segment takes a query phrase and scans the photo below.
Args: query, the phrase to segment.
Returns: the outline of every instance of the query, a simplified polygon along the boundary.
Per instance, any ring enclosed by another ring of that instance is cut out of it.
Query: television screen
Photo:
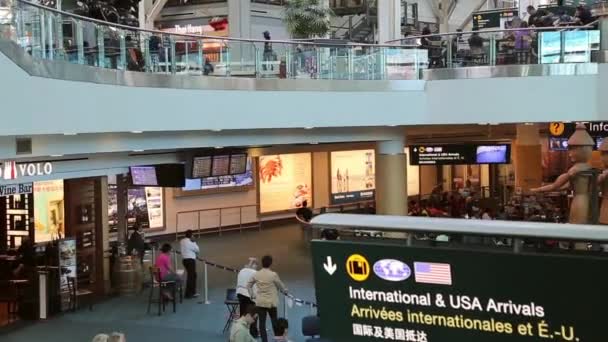
[[[245,154],[233,154],[230,158],[230,168],[229,173],[232,175],[242,174],[246,173],[247,163],[247,155]]]
[[[476,160],[477,164],[494,164],[507,163],[508,156],[507,149],[507,145],[489,145],[485,146],[477,146],[476,156]]]
[[[131,176],[132,180],[132,184],[138,186],[159,186],[156,172],[156,168],[153,166],[135,166],[130,168]]]
[[[192,163],[192,173],[191,178],[203,178],[211,176],[212,164],[212,156],[205,156],[203,157],[194,157]]]
[[[219,155],[213,157],[213,164],[211,176],[215,177],[220,176],[228,175],[230,170],[229,168],[230,166],[230,156],[228,155]]]
[[[158,186],[163,187],[170,187],[181,188],[185,186],[185,168],[184,164],[164,164],[156,166],[156,174],[158,181]]]
[[[182,188],[183,191],[188,191],[199,190],[201,189],[202,181],[201,179],[186,179],[185,183],[185,187]]]

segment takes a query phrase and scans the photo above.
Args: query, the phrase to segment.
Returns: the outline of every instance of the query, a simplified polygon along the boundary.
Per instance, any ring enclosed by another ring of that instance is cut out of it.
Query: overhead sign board
[[[567,142],[570,136],[574,134],[578,123],[574,122],[565,123],[561,122],[551,122],[548,127],[549,135],[549,149],[554,151],[563,150],[567,150],[568,146]],[[594,140],[596,143],[593,149],[597,149],[602,142],[603,139],[608,137],[608,121],[597,121],[593,122],[582,122],[586,127],[589,134]]]
[[[346,241],[313,241],[312,246],[316,292],[321,320],[321,336],[333,341],[360,341],[489,342],[557,341],[600,342],[605,340],[604,316],[600,314],[608,305],[603,271],[608,265],[608,258],[583,256],[513,254],[499,251],[477,251],[350,242]]]
[[[518,10],[510,8],[508,9],[502,9],[498,10],[484,11],[476,12],[472,14],[473,18],[473,28],[479,30],[488,29],[505,28],[503,24],[507,21],[511,21],[514,17],[518,15]]]
[[[4,180],[17,180],[29,177],[43,176],[52,174],[53,170],[53,164],[50,162],[31,162],[19,163],[15,161],[3,161],[0,170],[0,178]]]
[[[451,165],[474,164],[506,164],[510,163],[510,144],[455,144],[453,145],[420,145],[410,146],[410,163],[413,165]]]

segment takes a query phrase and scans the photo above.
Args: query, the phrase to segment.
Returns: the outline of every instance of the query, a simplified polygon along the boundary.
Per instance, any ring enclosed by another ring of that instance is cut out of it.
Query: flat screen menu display
[[[245,154],[233,154],[230,158],[230,171],[229,169],[231,175],[243,174],[246,172],[247,164],[247,155]]]
[[[138,166],[136,167],[132,167],[130,168],[132,179],[133,185],[140,186],[157,186],[158,182],[156,174],[156,168],[152,166]]]
[[[229,174],[230,162],[230,156],[228,155],[219,155],[213,157],[212,169],[212,173],[211,176],[215,177],[220,176],[228,175]]]
[[[211,176],[212,164],[212,156],[206,156],[204,157],[194,157],[192,164],[192,178],[203,178]]]

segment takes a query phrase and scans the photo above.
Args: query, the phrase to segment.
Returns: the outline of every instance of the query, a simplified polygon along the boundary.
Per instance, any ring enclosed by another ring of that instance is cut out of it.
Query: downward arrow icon
[[[323,264],[324,268],[329,275],[333,275],[337,269],[337,265],[333,263],[331,256],[328,256],[326,260],[326,263]]]

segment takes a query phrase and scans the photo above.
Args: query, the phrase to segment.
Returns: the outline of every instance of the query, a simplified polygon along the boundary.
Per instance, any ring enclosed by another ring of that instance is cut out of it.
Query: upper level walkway
[[[608,105],[608,65],[595,63],[600,47],[600,33],[591,27],[570,27],[524,30],[528,38],[524,50],[514,30],[487,31],[477,36],[482,46],[471,46],[471,32],[435,37],[410,38],[401,45],[371,45],[324,41],[308,42],[244,40],[141,30],[77,16],[20,0],[13,0],[12,6],[0,9],[0,73],[4,76],[0,98],[5,112],[10,113],[10,124],[0,126],[0,136],[72,133],[324,127],[356,127],[437,124],[451,124],[597,120],[606,116],[601,109]]]

